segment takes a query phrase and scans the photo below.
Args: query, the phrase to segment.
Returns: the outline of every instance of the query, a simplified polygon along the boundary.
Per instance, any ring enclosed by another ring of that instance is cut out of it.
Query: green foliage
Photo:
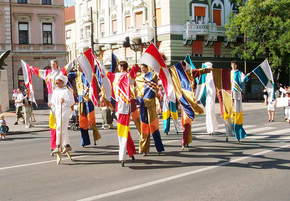
[[[234,55],[248,60],[252,60],[259,56],[267,57],[274,71],[278,70],[280,71],[289,72],[290,44],[290,36],[289,32],[290,22],[290,14],[289,10],[290,4],[290,0],[248,0],[244,5],[239,7],[238,13],[232,13],[229,17],[229,24],[226,24],[227,34],[228,38],[235,39],[238,37],[244,38],[246,42],[238,44],[235,48],[233,52]],[[236,0],[235,3],[242,5],[242,1]]]

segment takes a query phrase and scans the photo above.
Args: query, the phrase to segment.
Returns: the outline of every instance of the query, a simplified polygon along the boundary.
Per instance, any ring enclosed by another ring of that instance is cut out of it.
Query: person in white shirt
[[[62,153],[65,153],[72,150],[70,143],[68,132],[68,129],[69,119],[71,115],[72,111],[72,107],[75,103],[74,98],[72,93],[66,86],[68,79],[66,76],[60,74],[55,79],[57,87],[54,91],[52,95],[51,101],[47,104],[51,109],[56,119],[56,143],[57,147],[51,152],[53,153],[57,153],[61,151],[60,142],[60,133],[62,133],[62,143],[63,149]]]
[[[16,125],[18,124],[18,121],[21,117],[22,119],[24,124],[24,118],[22,112],[23,101],[24,97],[22,92],[20,88],[18,88],[17,91],[17,96],[15,100],[16,112],[16,122],[13,124]]]

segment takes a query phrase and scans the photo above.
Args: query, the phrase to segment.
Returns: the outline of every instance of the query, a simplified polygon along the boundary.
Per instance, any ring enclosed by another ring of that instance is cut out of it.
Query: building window
[[[90,26],[86,26],[85,29],[85,39],[89,39],[91,36],[91,27]]]
[[[43,44],[52,44],[52,24],[48,23],[44,23],[43,26]]]
[[[157,26],[160,26],[161,24],[161,8],[157,8],[159,9],[156,9],[156,14]]]
[[[139,12],[135,13],[135,28],[137,28],[137,29],[142,27],[143,23],[143,12]]]
[[[19,44],[27,44],[29,43],[28,38],[28,23],[19,23]]]
[[[66,39],[70,39],[71,37],[71,30],[67,30],[66,33]]]
[[[193,45],[192,46],[192,56],[199,57],[201,57],[203,53],[203,41],[194,41]]]
[[[194,17],[196,24],[204,24],[205,22],[204,23],[205,13],[205,7],[194,7]]]
[[[112,20],[112,32],[114,35],[117,34],[117,20]]]
[[[102,23],[100,25],[100,33],[101,37],[104,37],[105,33],[105,25],[106,24]]]
[[[42,4],[45,5],[51,5],[51,0],[42,0]]]
[[[131,28],[131,16],[126,16],[125,19],[125,31],[126,31]]]
[[[213,11],[213,23],[216,23],[217,26],[221,26],[221,10],[215,9]]]
[[[17,0],[17,3],[23,4],[27,4],[27,0]]]
[[[216,57],[220,57],[221,55],[221,42],[215,42],[214,45],[214,56]]]
[[[105,8],[105,0],[99,0],[99,6],[100,10],[106,9]]]
[[[127,47],[126,49],[125,47],[125,55],[126,61],[130,61],[133,60],[134,52],[131,48]]]

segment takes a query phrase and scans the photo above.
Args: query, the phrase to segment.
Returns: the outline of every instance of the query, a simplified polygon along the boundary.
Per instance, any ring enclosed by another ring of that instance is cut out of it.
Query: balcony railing
[[[207,24],[196,24],[193,22],[186,21],[188,22],[184,25],[183,34],[184,45],[185,45],[195,40],[197,36],[204,36],[206,40],[210,40],[214,41],[216,40],[218,36],[225,37],[226,37],[226,31],[225,27],[216,25],[211,23]]]

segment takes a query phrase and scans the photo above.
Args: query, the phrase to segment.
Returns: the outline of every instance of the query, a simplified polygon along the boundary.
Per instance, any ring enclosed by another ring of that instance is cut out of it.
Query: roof
[[[73,6],[65,8],[65,22],[67,22],[75,19],[75,7],[73,4]]]

